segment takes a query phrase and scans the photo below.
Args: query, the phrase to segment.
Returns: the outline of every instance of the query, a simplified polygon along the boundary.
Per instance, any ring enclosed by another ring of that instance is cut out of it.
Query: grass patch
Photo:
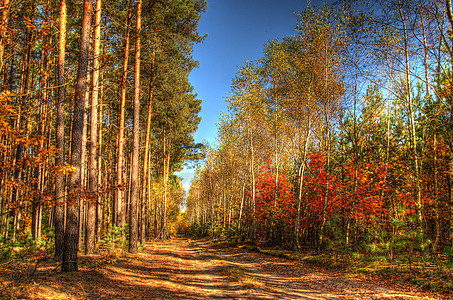
[[[390,261],[381,256],[368,256],[351,252],[353,253],[327,253],[316,255],[302,255],[300,260],[324,268],[340,270],[347,274],[355,276],[363,276],[374,281],[385,281],[398,284],[412,284],[416,290],[422,290],[451,295],[453,288],[453,276],[452,269],[442,263],[432,264],[428,264],[421,261],[417,263],[413,262],[411,267],[406,263],[396,260]]]
[[[424,290],[442,294],[448,297],[452,295],[453,287],[453,266],[444,261],[427,261],[423,259],[416,260],[413,256],[411,266],[406,262],[398,259],[390,260],[385,256],[373,255],[368,255],[356,252],[344,252],[328,251],[318,254],[309,249],[304,249],[300,253],[296,251],[267,247],[260,245],[244,243],[245,244],[238,244],[237,247],[251,251],[306,263],[323,268],[339,271],[349,275],[364,277],[376,281],[383,281],[401,285],[410,284],[417,290]]]
[[[227,266],[222,266],[222,272],[223,274],[232,278],[236,281],[241,283],[247,286],[252,287],[264,288],[265,284],[257,278],[247,273],[246,270],[238,266],[234,265],[225,265]]]

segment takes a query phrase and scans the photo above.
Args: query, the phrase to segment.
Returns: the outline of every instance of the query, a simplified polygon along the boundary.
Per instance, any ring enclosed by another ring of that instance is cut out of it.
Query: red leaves
[[[322,171],[324,170],[324,166],[326,162],[326,158],[324,153],[310,153],[309,155],[308,153],[309,161],[309,167],[314,171]]]
[[[321,220],[323,211],[325,209],[328,216],[334,212],[340,203],[339,191],[341,190],[341,183],[337,182],[335,175],[326,172],[326,157],[324,153],[312,153],[308,155],[309,159],[309,168],[308,173],[305,177],[305,184],[303,192],[303,201],[309,209],[310,213],[309,217],[313,221]],[[324,209],[324,200],[327,195],[327,205]],[[328,189],[326,194],[326,188]]]
[[[255,216],[257,224],[258,232],[261,236],[273,223],[274,226],[290,228],[294,225],[295,209],[295,197],[292,190],[292,186],[288,181],[286,175],[287,171],[285,169],[276,176],[276,172],[273,172],[272,167],[272,161],[269,160],[261,170],[256,185],[256,197]],[[250,191],[247,191],[246,195],[249,199],[253,196]]]
[[[368,162],[360,162],[356,166],[353,161],[340,166],[330,166],[331,170],[327,170],[325,153],[309,153],[308,166],[303,178],[302,193],[302,212],[298,226],[306,228],[319,224],[325,210],[328,219],[335,215],[344,220],[352,219],[367,222],[374,220],[380,220],[380,216],[386,214],[387,210],[384,204],[388,202],[390,188],[388,174],[392,166],[388,165],[379,165]],[[292,184],[288,182],[286,170],[276,175],[276,169],[269,160],[261,169],[256,185],[256,193],[255,216],[258,232],[264,235],[271,226],[278,226],[287,230],[294,227],[296,215],[296,192]],[[396,190],[392,197],[396,196],[397,201],[408,207],[405,215],[415,214],[413,198],[411,192],[404,188],[403,192]],[[423,203],[428,204],[433,202],[433,197],[424,193],[423,198]],[[248,190],[245,196],[251,199],[252,193]],[[300,180],[296,176],[295,180]]]

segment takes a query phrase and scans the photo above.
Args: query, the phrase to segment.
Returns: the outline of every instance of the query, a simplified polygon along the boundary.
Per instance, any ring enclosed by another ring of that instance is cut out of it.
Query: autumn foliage
[[[325,249],[359,252],[383,256],[390,261],[398,257],[407,262],[413,251],[442,252],[452,257],[453,225],[452,210],[452,134],[451,59],[453,51],[445,49],[451,26],[433,28],[432,24],[448,24],[444,3],[435,1],[428,6],[421,2],[383,2],[366,9],[358,2],[340,1],[345,6],[309,6],[298,15],[297,35],[279,40],[272,40],[265,44],[262,58],[247,62],[239,69],[227,98],[229,112],[220,119],[218,147],[207,152],[205,165],[199,169],[188,197],[188,218],[194,227],[203,228],[200,232],[215,237],[266,242],[300,250],[305,246],[321,251]]]
[[[262,168],[260,172],[256,186],[256,218],[258,235],[260,239],[265,239],[274,243],[281,242],[290,236],[290,232],[284,232],[290,229],[294,225],[295,211],[295,198],[292,187],[287,178],[287,170],[284,170],[276,176],[273,171],[273,165],[271,160],[268,160]],[[246,193],[248,200],[252,196],[249,190]],[[249,219],[252,217],[250,212]]]

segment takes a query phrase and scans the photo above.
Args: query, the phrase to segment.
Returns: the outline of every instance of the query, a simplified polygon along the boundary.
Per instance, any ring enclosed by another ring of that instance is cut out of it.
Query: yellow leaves
[[[5,135],[3,134],[7,134],[12,131],[9,123],[10,118],[15,112],[14,108],[9,104],[10,100],[10,99],[13,95],[11,92],[7,91],[0,93],[0,134]]]
[[[65,166],[55,165],[50,171],[51,173],[54,177],[66,175],[74,171],[75,169],[75,167],[69,164],[63,165]]]
[[[22,189],[24,186],[24,182],[20,180],[13,181],[7,178],[4,184],[4,186],[8,189]]]
[[[49,157],[53,157],[58,151],[56,147],[52,146],[48,148],[43,146],[45,138],[41,136],[38,136],[34,138],[23,138],[22,141],[24,146],[29,149],[33,149],[35,151],[27,151],[24,153],[24,157],[20,162],[23,166],[30,167],[34,167],[46,162]]]
[[[18,121],[16,111],[11,104],[11,99],[16,96],[8,91],[0,93],[0,134],[3,138],[0,142],[0,150],[4,157],[4,161],[0,176],[6,174],[15,174],[22,171],[24,175],[32,170],[32,176],[26,176],[22,179],[14,178],[10,176],[6,176],[4,184],[7,193],[20,190],[21,192],[23,201],[30,202],[48,203],[54,200],[54,195],[51,190],[40,190],[37,186],[37,177],[33,175],[35,167],[47,165],[52,174],[58,175],[57,169],[64,174],[71,171],[71,166],[66,166],[62,168],[53,167],[50,163],[50,158],[54,156],[59,150],[54,146],[47,146],[47,138],[43,135],[28,136],[18,129],[13,127],[13,124]],[[22,149],[23,157],[15,161],[15,153],[17,149]],[[18,209],[18,203],[11,202],[11,209]]]

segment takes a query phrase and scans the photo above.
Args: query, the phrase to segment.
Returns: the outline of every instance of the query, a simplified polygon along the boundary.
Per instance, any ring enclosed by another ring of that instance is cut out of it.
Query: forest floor
[[[67,273],[56,272],[58,265],[53,259],[44,257],[38,260],[19,263],[5,262],[0,263],[0,299],[447,299],[444,297],[423,293],[413,286],[398,286],[384,282],[375,283],[365,279],[349,276],[339,271],[328,270],[305,263],[254,252],[245,249],[218,244],[213,244],[204,240],[192,240],[178,237],[165,241],[156,241],[148,243],[146,249],[135,255],[125,253],[119,257],[112,255],[87,256],[79,255],[79,272]]]

